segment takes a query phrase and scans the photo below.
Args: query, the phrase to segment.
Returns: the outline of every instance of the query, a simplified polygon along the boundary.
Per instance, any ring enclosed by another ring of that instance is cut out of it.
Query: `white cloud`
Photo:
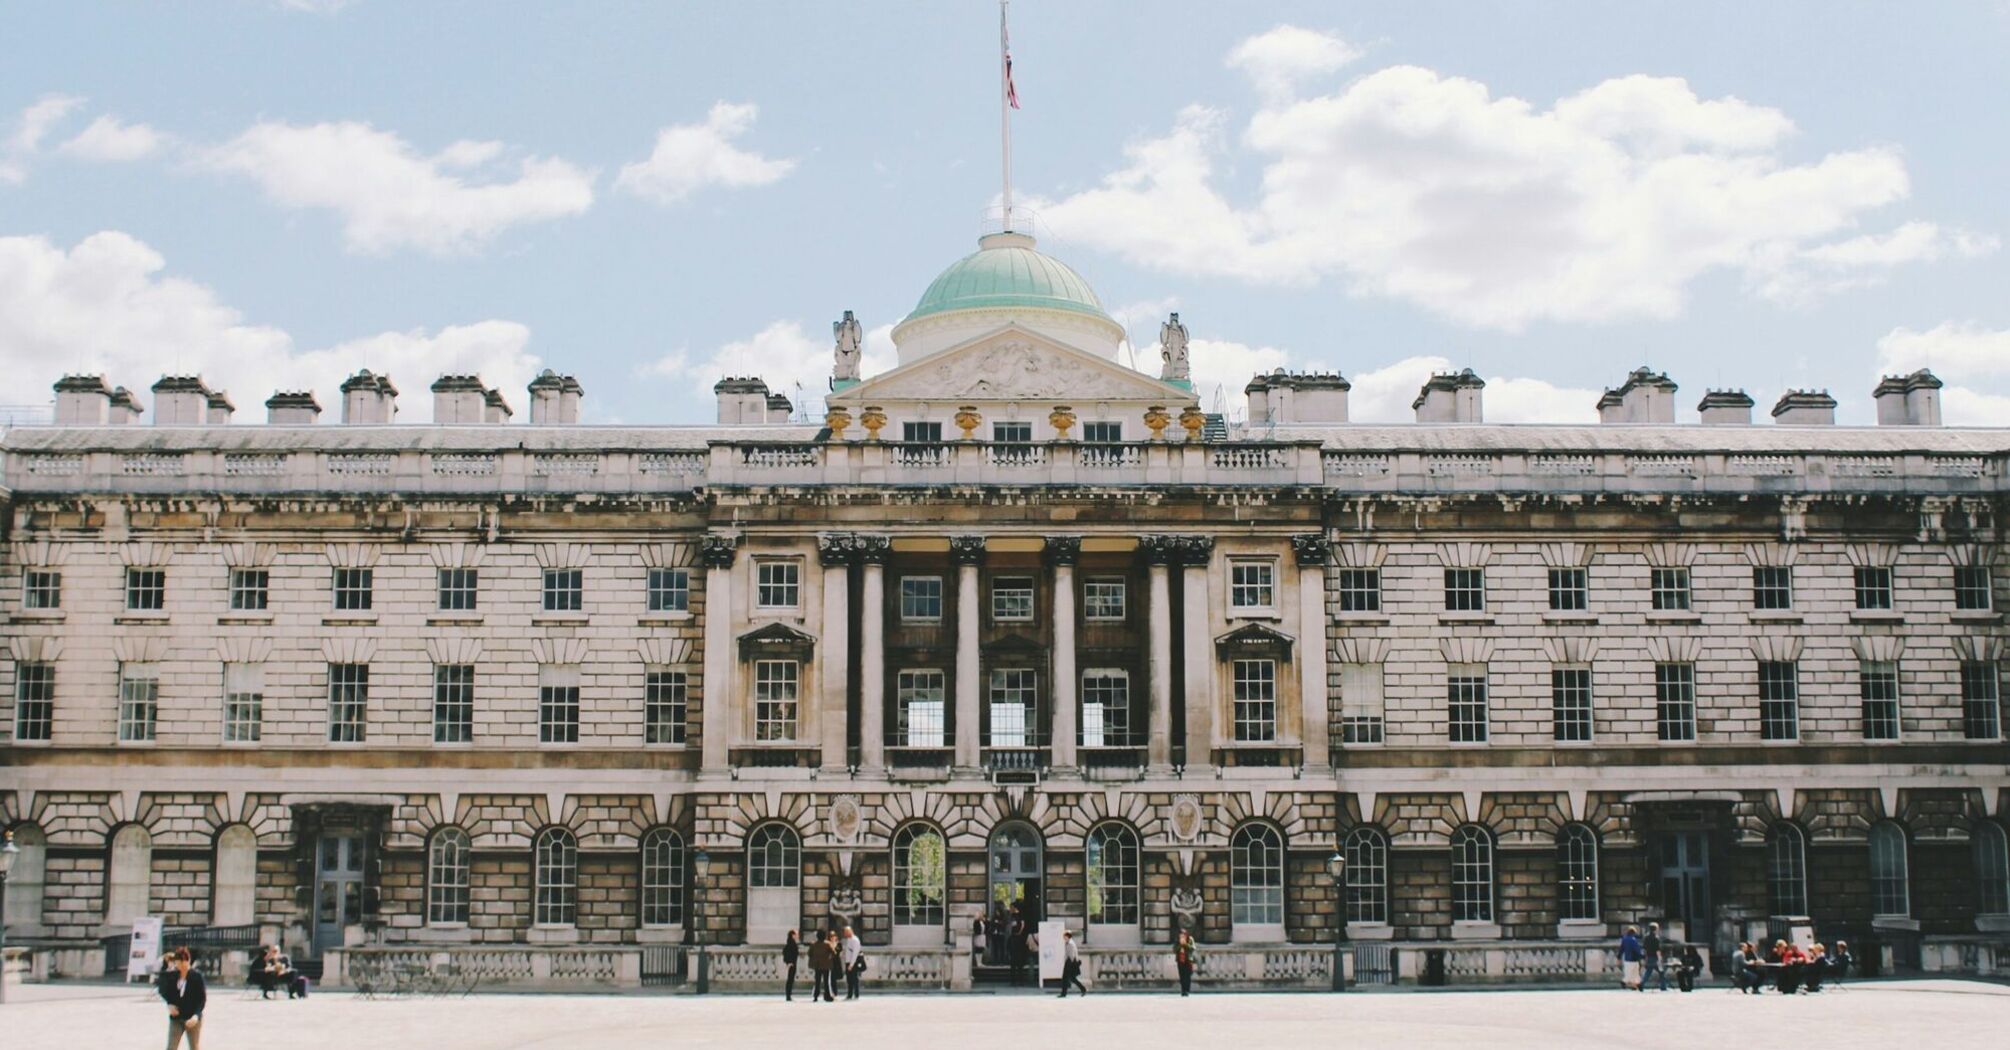
[[[1952,259],[1970,259],[1992,254],[2001,244],[1994,236],[1958,229],[1945,229],[1931,222],[1914,221],[1882,234],[1867,234],[1796,251],[1784,245],[1757,258],[1748,273],[1748,282],[1758,294],[1778,302],[1801,305],[1822,296],[1884,283],[1896,267]]]
[[[1363,76],[1339,91],[1301,100],[1270,96],[1251,118],[1231,154],[1222,111],[1190,105],[1166,134],[1127,145],[1123,164],[1092,189],[1055,201],[1032,202],[1053,229],[1142,265],[1190,275],[1229,276],[1262,284],[1303,285],[1336,278],[1353,292],[1407,301],[1465,325],[1515,330],[1539,321],[1592,322],[1677,316],[1694,280],[1725,269],[1761,281],[1801,254],[1852,231],[1867,213],[1908,196],[1908,173],[1895,150],[1867,147],[1797,163],[1782,152],[1794,126],[1782,112],[1732,98],[1702,99],[1681,79],[1634,76],[1605,81],[1543,109],[1515,97],[1496,97],[1476,81],[1400,65]],[[1259,189],[1247,204],[1231,200],[1219,186],[1214,168],[1225,158],[1260,165]]]
[[[722,377],[757,377],[765,381],[772,392],[789,397],[796,409],[812,419],[821,418],[824,395],[828,392],[834,361],[834,341],[809,333],[800,321],[777,320],[745,339],[731,341],[699,356],[680,348],[640,368],[640,374],[690,383],[705,393]],[[862,341],[861,375],[869,378],[896,365],[891,335],[891,323],[868,329]]]
[[[2010,424],[2010,396],[1985,393],[1965,387],[1949,385],[1941,390],[1942,421],[1945,425],[2003,427]]]
[[[167,137],[145,124],[127,124],[110,115],[101,115],[77,135],[58,147],[58,153],[85,160],[109,162],[129,162],[145,158],[160,149]]]
[[[2010,378],[2010,330],[1990,329],[1976,322],[1947,321],[1923,332],[1899,326],[1878,340],[1878,369],[1883,375],[1908,373],[1921,368],[1929,368],[1946,382],[1971,382]]]
[[[1289,25],[1281,26],[1242,41],[1227,56],[1225,64],[1246,74],[1266,97],[1283,98],[1292,96],[1301,81],[1334,72],[1360,57],[1361,52],[1336,35]]]
[[[0,146],[0,183],[19,185],[26,180],[29,161],[40,152],[42,141],[53,128],[85,102],[81,97],[51,94],[44,96],[21,111],[12,134]]]
[[[213,169],[245,175],[258,183],[272,202],[286,208],[331,210],[342,218],[346,245],[353,251],[377,254],[408,248],[443,254],[478,250],[510,227],[582,214],[593,202],[593,173],[558,158],[525,157],[512,170],[496,162],[503,149],[495,143],[456,142],[434,157],[424,157],[400,136],[355,121],[302,125],[262,122],[206,154],[205,161]],[[477,181],[469,176],[484,173],[490,177]]]
[[[45,392],[62,373],[103,372],[110,383],[131,387],[151,410],[148,388],[163,372],[200,373],[212,387],[230,390],[243,420],[263,420],[263,400],[276,389],[313,389],[324,408],[324,420],[340,419],[339,383],[360,368],[389,373],[402,390],[400,420],[423,421],[431,418],[430,382],[443,372],[474,372],[503,391],[523,418],[523,387],[539,368],[539,359],[528,351],[529,329],[518,323],[493,319],[441,329],[383,333],[305,351],[281,328],[252,323],[203,284],[167,274],[165,259],[151,247],[124,232],[106,231],[89,236],[67,250],[41,237],[0,237],[0,361],[22,391]]]
[[[792,159],[773,159],[737,148],[732,142],[751,128],[759,112],[754,104],[734,104],[721,101],[712,106],[704,123],[669,126],[659,130],[652,154],[645,160],[625,165],[620,171],[615,186],[658,205],[670,206],[681,202],[697,191],[713,185],[734,188],[764,186],[777,182],[793,170],[797,162]]]

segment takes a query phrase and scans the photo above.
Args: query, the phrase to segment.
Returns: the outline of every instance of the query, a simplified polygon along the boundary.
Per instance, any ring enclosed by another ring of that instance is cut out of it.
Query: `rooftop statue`
[[[846,310],[841,320],[832,323],[835,342],[835,364],[833,374],[833,381],[857,381],[860,377],[862,329],[852,310]]]
[[[1164,365],[1160,379],[1167,381],[1187,381],[1190,377],[1190,371],[1188,351],[1188,329],[1180,322],[1178,312],[1173,312],[1161,328],[1160,346]]]

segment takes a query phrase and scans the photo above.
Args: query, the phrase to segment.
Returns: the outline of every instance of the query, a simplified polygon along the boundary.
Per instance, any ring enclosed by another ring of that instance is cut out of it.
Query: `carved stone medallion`
[[[1193,842],[1200,833],[1204,817],[1198,796],[1191,794],[1180,794],[1173,798],[1169,821],[1171,837],[1178,842]]]
[[[858,841],[862,828],[862,815],[858,796],[848,794],[837,796],[829,805],[826,820],[830,837],[840,845],[851,845]]]

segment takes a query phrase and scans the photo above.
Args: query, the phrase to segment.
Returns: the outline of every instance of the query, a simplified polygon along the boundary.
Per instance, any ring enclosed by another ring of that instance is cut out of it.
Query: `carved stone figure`
[[[1200,914],[1204,906],[1202,894],[1196,886],[1190,884],[1178,886],[1174,889],[1170,902],[1170,909],[1174,915],[1177,927],[1190,930],[1198,928]]]
[[[1171,835],[1177,841],[1187,843],[1193,842],[1200,832],[1203,820],[1203,812],[1198,797],[1193,794],[1180,794],[1173,798],[1169,822]]]
[[[859,797],[846,794],[837,796],[830,804],[827,816],[828,832],[832,840],[840,844],[849,845],[857,842],[862,826],[862,816]]]
[[[1180,322],[1178,313],[1174,311],[1162,326],[1160,340],[1162,357],[1164,362],[1161,379],[1168,381],[1185,381],[1190,379],[1190,367],[1188,351],[1188,329]]]
[[[834,925],[838,926],[858,924],[863,908],[862,894],[856,885],[849,884],[834,888],[828,901],[828,910]]]
[[[860,378],[862,328],[851,310],[845,310],[841,320],[833,323],[835,361],[833,375],[833,382],[856,381]]]

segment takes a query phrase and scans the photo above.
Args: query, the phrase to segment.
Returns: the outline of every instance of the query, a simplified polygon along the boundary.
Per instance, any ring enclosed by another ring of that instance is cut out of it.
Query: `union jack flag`
[[[1009,33],[1003,29],[1001,16],[1001,35],[1003,39],[1004,55],[1004,67],[1005,93],[1008,105],[1013,109],[1021,109],[1012,74],[1012,60],[1009,48]]]

